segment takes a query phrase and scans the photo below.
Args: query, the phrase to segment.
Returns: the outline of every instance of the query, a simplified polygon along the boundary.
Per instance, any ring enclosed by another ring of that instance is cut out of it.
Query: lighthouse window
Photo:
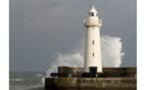
[[[93,56],[94,58],[94,54],[93,52]]]
[[[94,16],[94,13],[91,13],[91,16]]]
[[[94,39],[92,42],[93,46],[94,44]]]
[[[90,16],[94,16],[94,13],[92,12],[89,13]]]

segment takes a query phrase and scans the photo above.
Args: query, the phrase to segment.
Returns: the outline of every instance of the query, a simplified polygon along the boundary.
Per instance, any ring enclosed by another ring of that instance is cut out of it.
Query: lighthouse
[[[102,26],[102,22],[99,18],[98,16],[98,12],[96,10],[94,6],[92,6],[89,12],[89,15],[87,19],[85,20],[84,21],[84,25],[86,28],[86,37],[85,48],[84,63],[84,72],[89,72],[89,68],[92,67],[97,67],[97,71],[98,73],[102,73],[102,64],[101,51],[100,36],[100,27]]]

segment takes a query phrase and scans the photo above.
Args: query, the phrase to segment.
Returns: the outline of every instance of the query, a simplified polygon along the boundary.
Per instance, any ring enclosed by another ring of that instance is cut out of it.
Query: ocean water
[[[45,80],[44,79],[46,75],[46,73],[44,72],[10,72],[10,79],[9,77],[10,86],[9,84],[10,89],[8,90],[44,90],[44,84]]]
[[[9,84],[10,88],[9,90],[46,90],[44,89],[45,77],[47,76],[46,72],[10,72],[10,79],[9,77],[10,86]],[[135,89],[66,89],[69,90],[137,90]],[[51,90],[67,90],[65,89],[48,89]]]

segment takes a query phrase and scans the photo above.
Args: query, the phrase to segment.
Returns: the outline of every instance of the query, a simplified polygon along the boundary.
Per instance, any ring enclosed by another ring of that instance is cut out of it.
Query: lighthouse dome
[[[94,6],[92,6],[89,12],[93,12],[97,13],[97,12]]]

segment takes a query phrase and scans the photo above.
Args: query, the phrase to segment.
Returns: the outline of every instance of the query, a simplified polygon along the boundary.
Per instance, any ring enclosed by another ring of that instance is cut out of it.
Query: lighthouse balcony
[[[84,20],[84,25],[87,27],[93,26],[97,26],[101,27],[102,25],[102,20],[101,19],[97,20],[93,19],[86,19],[88,20]]]

